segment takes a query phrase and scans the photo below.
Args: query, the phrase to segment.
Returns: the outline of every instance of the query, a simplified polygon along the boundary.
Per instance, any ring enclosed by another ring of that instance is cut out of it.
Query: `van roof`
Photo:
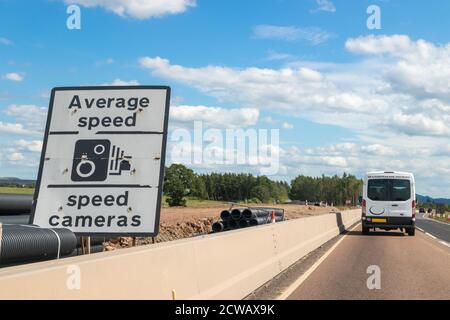
[[[366,175],[367,177],[372,176],[390,176],[401,177],[399,176],[407,177],[411,179],[414,179],[414,175],[413,174],[408,172],[390,171],[378,171],[376,172],[368,172]]]

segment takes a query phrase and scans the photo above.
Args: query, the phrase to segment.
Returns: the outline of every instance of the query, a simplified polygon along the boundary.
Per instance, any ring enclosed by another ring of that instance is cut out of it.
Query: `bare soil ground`
[[[229,204],[215,204],[207,203],[204,207],[200,206],[194,207],[183,207],[161,208],[160,232],[156,238],[135,238],[135,245],[143,245],[150,244],[154,242],[164,242],[206,234],[211,232],[211,226],[213,222],[220,220],[220,211],[231,208]],[[300,218],[309,216],[325,214],[340,211],[334,207],[322,207],[291,204],[283,204],[281,205],[253,205],[261,207],[273,207],[285,209],[285,219],[287,220]],[[109,241],[104,244],[105,250],[109,251],[133,246],[133,238],[129,237],[123,237]]]

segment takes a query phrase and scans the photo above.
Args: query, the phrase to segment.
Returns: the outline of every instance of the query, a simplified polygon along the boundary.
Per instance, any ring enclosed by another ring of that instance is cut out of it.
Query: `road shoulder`
[[[325,255],[340,241],[344,238],[348,231],[346,231],[341,234],[328,241],[318,248],[300,259],[288,268],[269,281],[246,297],[244,300],[272,300],[279,299],[295,282],[312,268],[316,262],[317,262]],[[360,223],[359,221],[347,229],[351,230]]]

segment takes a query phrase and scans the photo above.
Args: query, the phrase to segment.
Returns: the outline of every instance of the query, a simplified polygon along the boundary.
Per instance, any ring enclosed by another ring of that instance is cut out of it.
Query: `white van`
[[[377,228],[387,230],[399,229],[411,236],[415,236],[415,215],[416,205],[415,182],[413,173],[387,171],[385,172],[375,172],[367,173],[363,185],[362,214],[362,218],[363,234],[368,234],[370,230]]]

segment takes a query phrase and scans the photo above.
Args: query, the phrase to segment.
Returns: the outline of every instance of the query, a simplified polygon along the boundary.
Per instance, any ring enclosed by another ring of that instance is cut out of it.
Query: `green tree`
[[[163,192],[168,197],[166,200],[169,206],[185,206],[186,202],[187,201],[183,198],[189,194],[190,194],[193,183],[194,178],[194,174],[192,170],[180,164],[172,164],[170,167],[166,168],[165,173]]]

